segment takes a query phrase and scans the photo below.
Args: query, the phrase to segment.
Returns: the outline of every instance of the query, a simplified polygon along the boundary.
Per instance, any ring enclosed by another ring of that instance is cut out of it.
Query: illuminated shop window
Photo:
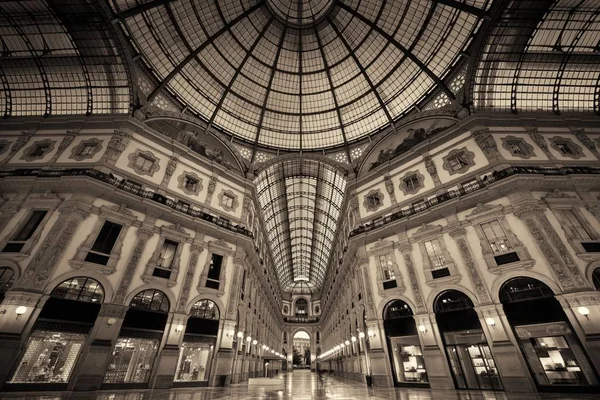
[[[86,335],[74,333],[59,332],[38,330],[33,332],[28,339],[25,347],[26,350],[12,378],[9,383],[67,383],[69,379],[81,349],[86,339]]]
[[[182,343],[175,378],[175,382],[183,382],[206,381],[209,377],[210,366],[214,350],[214,343],[186,342]]]
[[[117,341],[114,351],[112,353],[104,380],[104,383],[148,383],[153,364],[158,352],[159,340],[155,339],[120,337]]]

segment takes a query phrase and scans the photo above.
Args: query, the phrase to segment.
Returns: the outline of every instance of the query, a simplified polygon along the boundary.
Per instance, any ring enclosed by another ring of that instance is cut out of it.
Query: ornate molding
[[[235,212],[239,204],[238,198],[237,197],[233,191],[224,189],[219,193],[218,198],[219,204],[224,210],[232,212]],[[230,198],[232,201],[231,200],[231,205],[227,204],[226,199],[226,197]]]
[[[142,227],[138,229],[136,242],[128,261],[120,283],[113,300],[116,303],[124,303],[127,292],[145,248],[148,240],[153,235],[153,229],[149,226],[142,225]]]
[[[426,309],[416,271],[412,257],[412,254],[409,249],[408,251],[403,251],[404,262],[408,272],[410,286],[412,291],[416,308],[416,313],[424,313]]]
[[[509,135],[501,138],[502,146],[505,150],[509,152],[512,156],[521,158],[522,159],[528,159],[536,155],[535,154],[534,149],[532,145],[528,143],[522,138]],[[519,147],[520,151],[519,153],[515,153],[511,147],[515,145]]]
[[[43,159],[54,150],[55,146],[57,142],[53,140],[47,139],[37,141],[33,143],[28,147],[24,150],[21,159],[29,162]],[[47,146],[47,150],[42,153],[44,154],[38,155],[34,155],[33,152],[39,146]]]
[[[187,171],[183,171],[181,175],[179,175],[177,179],[178,183],[178,188],[186,194],[192,196],[196,196],[203,190],[202,179],[194,172]],[[197,182],[193,188],[186,187],[186,180],[190,178]]]
[[[549,139],[549,140],[553,149],[564,157],[575,159],[577,160],[585,156],[581,147],[572,140],[571,138],[558,136],[555,136]],[[567,145],[570,149],[571,153],[566,153],[561,150],[559,146],[561,143]]]
[[[98,139],[92,138],[94,139],[84,140],[82,141],[71,149],[71,154],[69,158],[78,161],[83,161],[88,159],[92,159],[96,154],[102,150],[102,145],[103,141]],[[81,154],[82,150],[89,146],[94,146],[93,150],[89,153],[85,154]]]
[[[165,173],[162,180],[162,185],[167,185],[169,182],[171,178],[174,173],[179,162],[179,158],[175,156],[171,156],[168,161],[165,169]]]
[[[481,304],[491,303],[491,299],[483,281],[479,273],[479,269],[474,260],[463,230],[463,232],[458,234],[453,237],[459,249],[462,258],[468,271],[469,277]]]
[[[567,193],[562,192],[560,189],[556,188],[554,191],[543,196],[542,199],[546,200],[547,199],[577,199],[579,198],[575,195],[571,195]]]
[[[131,139],[131,135],[125,132],[115,130],[115,131],[108,144],[107,145],[107,149],[102,158],[103,160],[114,164],[122,153],[127,147]]]
[[[149,151],[143,151],[139,149],[128,155],[128,167],[133,170],[139,175],[146,175],[151,177],[160,169],[159,162],[159,158]],[[143,157],[152,161],[152,165],[148,171],[140,168],[136,165],[136,161],[139,157]]]
[[[402,191],[405,196],[418,193],[424,186],[424,181],[425,177],[417,170],[415,171],[409,171],[400,179],[400,183],[399,187]],[[408,183],[409,181],[413,182],[413,179],[416,179],[416,183],[409,189]]]
[[[498,158],[500,154],[498,150],[497,144],[494,138],[490,133],[489,128],[484,128],[486,129],[475,131],[473,133],[473,137],[476,143],[480,148],[489,160],[494,160]]]
[[[375,212],[379,210],[383,205],[384,194],[382,193],[380,189],[373,189],[366,194],[364,198],[363,205],[368,212]]]
[[[587,134],[586,134],[584,129],[581,129],[574,132],[577,138],[581,141],[584,146],[594,153],[597,153],[597,149],[596,144],[593,140],[591,140]]]
[[[474,153],[468,150],[466,146],[461,147],[463,148],[458,149],[454,149],[450,151],[447,155],[443,157],[443,167],[450,175],[461,174],[465,173],[475,165],[474,161],[475,155]],[[453,169],[450,164],[453,158],[460,158],[465,162],[461,167],[457,169]]]

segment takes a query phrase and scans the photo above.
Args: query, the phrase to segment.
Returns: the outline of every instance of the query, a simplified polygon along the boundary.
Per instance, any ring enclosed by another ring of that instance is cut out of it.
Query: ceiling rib
[[[389,34],[370,20],[349,6],[338,0],[336,4],[343,9],[354,16],[361,21],[366,24],[396,47],[403,53],[425,73],[448,97],[453,102],[457,101],[455,95],[443,81],[443,80],[433,73],[434,72],[405,47]]]
[[[248,17],[255,11],[261,8],[264,4],[264,0],[262,0],[246,10],[221,28],[205,41],[176,66],[160,83],[150,94],[147,99],[147,103],[151,103],[155,98],[180,71],[192,60],[224,33],[230,30],[230,29],[241,21]]]
[[[129,9],[122,11],[118,11],[115,16],[111,21],[114,25],[127,19],[155,8],[160,6],[167,5],[176,0],[154,0],[149,2],[141,4]]]
[[[480,18],[489,19],[490,15],[484,10],[480,8],[458,1],[454,0],[431,0],[439,4],[442,4],[456,9],[462,11],[469,13],[476,16]]]

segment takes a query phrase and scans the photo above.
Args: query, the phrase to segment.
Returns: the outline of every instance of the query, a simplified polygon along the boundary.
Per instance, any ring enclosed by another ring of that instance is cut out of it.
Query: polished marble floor
[[[545,394],[541,395],[527,394],[508,394],[501,392],[465,391],[435,391],[423,389],[389,388],[369,388],[358,383],[328,375],[324,375],[321,380],[316,374],[301,370],[281,375],[267,385],[242,383],[225,388],[194,388],[162,390],[110,391],[65,393],[56,392],[52,393],[0,393],[0,400],[111,400],[254,400],[258,399],[271,400],[376,400],[553,400],[583,400],[600,399],[600,395],[580,394]]]

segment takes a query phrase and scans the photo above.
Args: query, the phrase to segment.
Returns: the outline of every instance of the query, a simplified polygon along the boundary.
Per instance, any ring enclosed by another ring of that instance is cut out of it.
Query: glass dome
[[[234,0],[212,1],[185,0],[169,1],[140,13],[127,13],[129,9],[145,6],[142,0],[111,0],[114,10],[119,13],[131,41],[158,82],[148,95],[148,101],[155,106],[166,92],[176,98],[186,109],[215,127],[255,147],[296,150],[341,148],[387,126],[410,111],[437,87],[452,100],[456,96],[444,81],[457,65],[477,30],[492,0],[388,0],[339,1],[327,0]]]

